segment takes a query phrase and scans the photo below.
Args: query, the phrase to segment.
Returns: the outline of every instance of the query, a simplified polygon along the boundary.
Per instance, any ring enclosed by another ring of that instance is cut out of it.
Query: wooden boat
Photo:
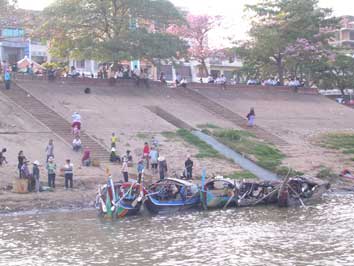
[[[134,182],[128,182],[124,183],[120,182],[113,182],[110,177],[107,184],[100,188],[96,198],[96,207],[98,210],[100,215],[110,218],[122,218],[126,216],[132,215],[136,215],[140,210],[143,201],[143,197],[146,191],[141,184]]]
[[[281,184],[281,181],[245,181],[247,182],[242,182],[238,184],[238,198],[237,207],[245,207],[266,204],[276,204],[278,201],[278,197],[277,192]]]
[[[330,183],[314,177],[308,176],[298,176],[300,177],[287,178],[283,183],[279,190],[278,197],[278,204],[280,207],[284,207],[300,205],[305,206],[305,202],[306,203],[313,201],[319,200],[322,196],[330,187]]]
[[[181,211],[199,206],[200,200],[199,190],[198,186],[188,181],[183,180],[174,178],[166,178],[168,179],[161,180],[151,185],[147,190],[147,195],[145,195],[144,204],[145,208],[152,213],[171,212]]]
[[[328,182],[313,177],[305,176],[299,176],[297,177],[288,177],[281,181],[268,181],[244,182],[240,183],[238,191],[238,206],[242,207],[259,205],[264,204],[276,204],[281,207],[286,207],[300,205],[305,206],[306,202],[314,201],[320,199],[323,194],[328,190],[330,186]]]
[[[206,181],[205,184],[200,193],[201,197],[202,206],[206,209],[218,208],[235,207],[237,204],[238,194],[235,180],[224,178],[221,176],[217,176]]]

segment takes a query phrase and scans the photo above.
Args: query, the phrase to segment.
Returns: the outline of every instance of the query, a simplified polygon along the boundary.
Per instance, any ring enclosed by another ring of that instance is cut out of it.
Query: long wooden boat
[[[193,208],[199,206],[200,200],[199,189],[197,185],[192,183],[188,181],[183,180],[174,178],[168,178],[159,181],[151,185],[147,190],[147,195],[145,195],[144,204],[145,208],[152,213],[171,212],[181,211]]]
[[[237,206],[242,207],[269,204],[276,204],[280,207],[287,207],[299,205],[305,206],[305,203],[317,200],[330,188],[330,183],[314,177],[306,176],[300,176],[296,177],[288,177],[283,180],[277,181],[256,181],[254,182],[250,181],[239,183]]]
[[[146,190],[139,183],[133,182],[113,182],[110,177],[108,181],[104,186],[100,187],[96,197],[96,207],[100,215],[111,218],[122,218],[126,216],[134,215],[138,214],[142,205],[143,199],[144,194],[146,194]]]

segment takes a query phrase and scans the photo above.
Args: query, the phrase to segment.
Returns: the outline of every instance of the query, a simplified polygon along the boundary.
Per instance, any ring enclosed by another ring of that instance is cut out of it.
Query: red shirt
[[[145,147],[144,145],[143,153],[145,154],[149,154],[150,153],[150,149],[148,145],[146,145]]]

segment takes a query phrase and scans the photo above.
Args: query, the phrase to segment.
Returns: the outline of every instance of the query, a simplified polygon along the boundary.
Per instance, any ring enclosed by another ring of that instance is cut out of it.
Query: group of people
[[[19,179],[24,179],[28,180],[28,192],[40,192],[41,188],[40,181],[40,167],[42,166],[39,161],[40,160],[35,160],[32,164],[32,170],[30,170],[30,162],[23,153],[22,149],[18,154],[18,163]],[[53,140],[49,140],[49,142],[45,149],[46,155],[46,162],[44,166],[47,172],[48,187],[55,189],[56,185],[57,165],[54,158],[54,145]],[[70,159],[67,159],[63,165],[62,170],[64,173],[65,189],[73,188],[73,169],[74,167]]]
[[[168,170],[167,162],[165,157],[161,156],[159,152],[159,144],[158,140],[152,136],[151,143],[145,142],[142,150],[142,154],[137,162],[137,166],[136,168],[138,175],[138,181],[140,184],[145,169],[151,169],[151,173],[155,175],[159,174],[160,179],[164,179],[166,177]],[[129,167],[133,167],[133,158],[130,150],[127,150],[125,154],[120,157],[117,153],[117,148],[118,138],[114,132],[113,132],[111,136],[111,148],[110,161],[113,163],[122,163],[121,170],[123,177],[124,182],[128,182],[129,176]],[[187,179],[192,179],[193,163],[189,155],[185,163],[185,170],[183,173],[183,177]]]

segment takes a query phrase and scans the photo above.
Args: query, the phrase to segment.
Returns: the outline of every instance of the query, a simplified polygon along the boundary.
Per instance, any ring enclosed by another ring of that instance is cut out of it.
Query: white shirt
[[[74,139],[72,143],[74,147],[75,146],[81,146],[81,139]]]

